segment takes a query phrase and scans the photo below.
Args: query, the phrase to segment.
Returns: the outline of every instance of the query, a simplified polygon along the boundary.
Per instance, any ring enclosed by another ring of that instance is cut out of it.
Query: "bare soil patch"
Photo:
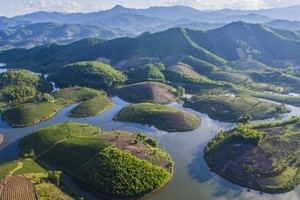
[[[141,159],[146,160],[155,165],[157,165],[169,171],[171,166],[169,161],[164,158],[159,156],[155,154],[155,152],[150,149],[149,148],[144,142],[137,141],[136,139],[136,135],[129,133],[116,131],[112,131],[107,134],[104,134],[100,136],[102,140],[103,139],[107,141],[113,142],[115,146],[116,147],[122,150],[130,153]]]
[[[27,178],[22,175],[14,175],[16,176],[11,176],[5,179],[1,186],[0,187],[0,199],[3,200],[36,200],[38,199],[33,185]]]

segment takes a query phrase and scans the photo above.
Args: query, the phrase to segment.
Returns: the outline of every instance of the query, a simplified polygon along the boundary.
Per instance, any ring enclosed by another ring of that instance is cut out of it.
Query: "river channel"
[[[300,189],[299,185],[295,190],[284,194],[276,195],[261,194],[255,190],[247,191],[247,189],[231,183],[210,171],[203,158],[204,147],[210,139],[214,137],[217,132],[222,129],[230,129],[236,124],[232,123],[224,123],[210,119],[207,115],[187,109],[183,108],[182,104],[176,103],[169,104],[170,106],[186,110],[195,114],[201,118],[202,122],[201,126],[197,129],[189,132],[171,133],[160,131],[153,127],[131,123],[115,122],[111,119],[125,106],[129,104],[117,97],[111,97],[115,104],[112,108],[100,115],[86,118],[70,118],[74,122],[88,123],[99,126],[102,130],[107,131],[114,129],[130,131],[136,133],[141,131],[158,140],[161,147],[165,147],[172,157],[175,163],[175,173],[173,179],[166,187],[150,196],[146,197],[147,200],[202,200],[225,199],[248,199],[259,200],[274,199],[279,200],[286,199],[293,200],[300,199]],[[0,133],[4,135],[4,142],[0,147],[0,164],[17,158],[19,153],[18,142],[21,138],[37,129],[56,123],[63,123],[70,119],[68,113],[78,104],[74,104],[60,110],[54,117],[47,121],[31,127],[23,128],[12,128],[5,122],[0,120]],[[300,115],[300,108],[298,107],[287,105],[293,112],[282,115],[282,119],[286,119],[294,115]],[[95,199],[95,197],[88,195],[84,199]],[[269,121],[275,121],[275,119],[269,119]]]

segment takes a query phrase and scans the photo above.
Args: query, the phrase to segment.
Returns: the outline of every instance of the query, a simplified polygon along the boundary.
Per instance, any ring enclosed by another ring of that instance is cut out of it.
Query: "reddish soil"
[[[164,104],[169,103],[175,100],[176,98],[176,96],[170,92],[165,88],[162,86],[158,84],[151,83],[151,87],[153,95],[154,102],[161,103],[159,104]]]
[[[14,175],[16,176],[11,176],[5,179],[1,185],[0,186],[0,199],[3,200],[36,200],[38,199],[36,195],[35,189],[33,185],[27,178],[22,175]]]

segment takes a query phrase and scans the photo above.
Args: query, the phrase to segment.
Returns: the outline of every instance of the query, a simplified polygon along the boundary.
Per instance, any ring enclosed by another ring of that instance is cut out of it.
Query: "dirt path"
[[[227,168],[232,162],[233,161],[229,161],[224,167],[221,172],[222,175]]]
[[[12,176],[12,174],[23,167],[23,162],[18,162],[18,166],[16,168],[9,172],[10,173],[6,176]]]
[[[67,139],[68,138],[65,138],[57,142],[52,145],[47,149],[36,156],[37,158],[45,154],[55,147],[56,146]]]

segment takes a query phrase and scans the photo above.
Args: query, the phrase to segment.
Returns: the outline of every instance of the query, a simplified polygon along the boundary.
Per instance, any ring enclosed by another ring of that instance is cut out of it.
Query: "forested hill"
[[[134,38],[120,38],[111,40],[87,39],[82,40],[66,45],[50,44],[37,47],[30,49],[16,49],[5,51],[0,54],[0,62],[6,63],[12,67],[23,67],[40,71],[45,70],[50,71],[65,64],[81,61],[88,61],[97,60],[108,62],[114,66],[120,67],[128,65],[133,66],[142,64],[142,62],[146,62],[154,60],[163,62],[168,65],[175,64],[191,55],[218,67],[223,67],[230,61],[251,57],[264,63],[272,66],[281,65],[286,61],[300,64],[300,38],[299,33],[290,31],[275,30],[259,24],[252,24],[241,22],[235,22],[221,28],[209,31],[200,31],[181,28],[175,28],[153,34],[147,33]]]

